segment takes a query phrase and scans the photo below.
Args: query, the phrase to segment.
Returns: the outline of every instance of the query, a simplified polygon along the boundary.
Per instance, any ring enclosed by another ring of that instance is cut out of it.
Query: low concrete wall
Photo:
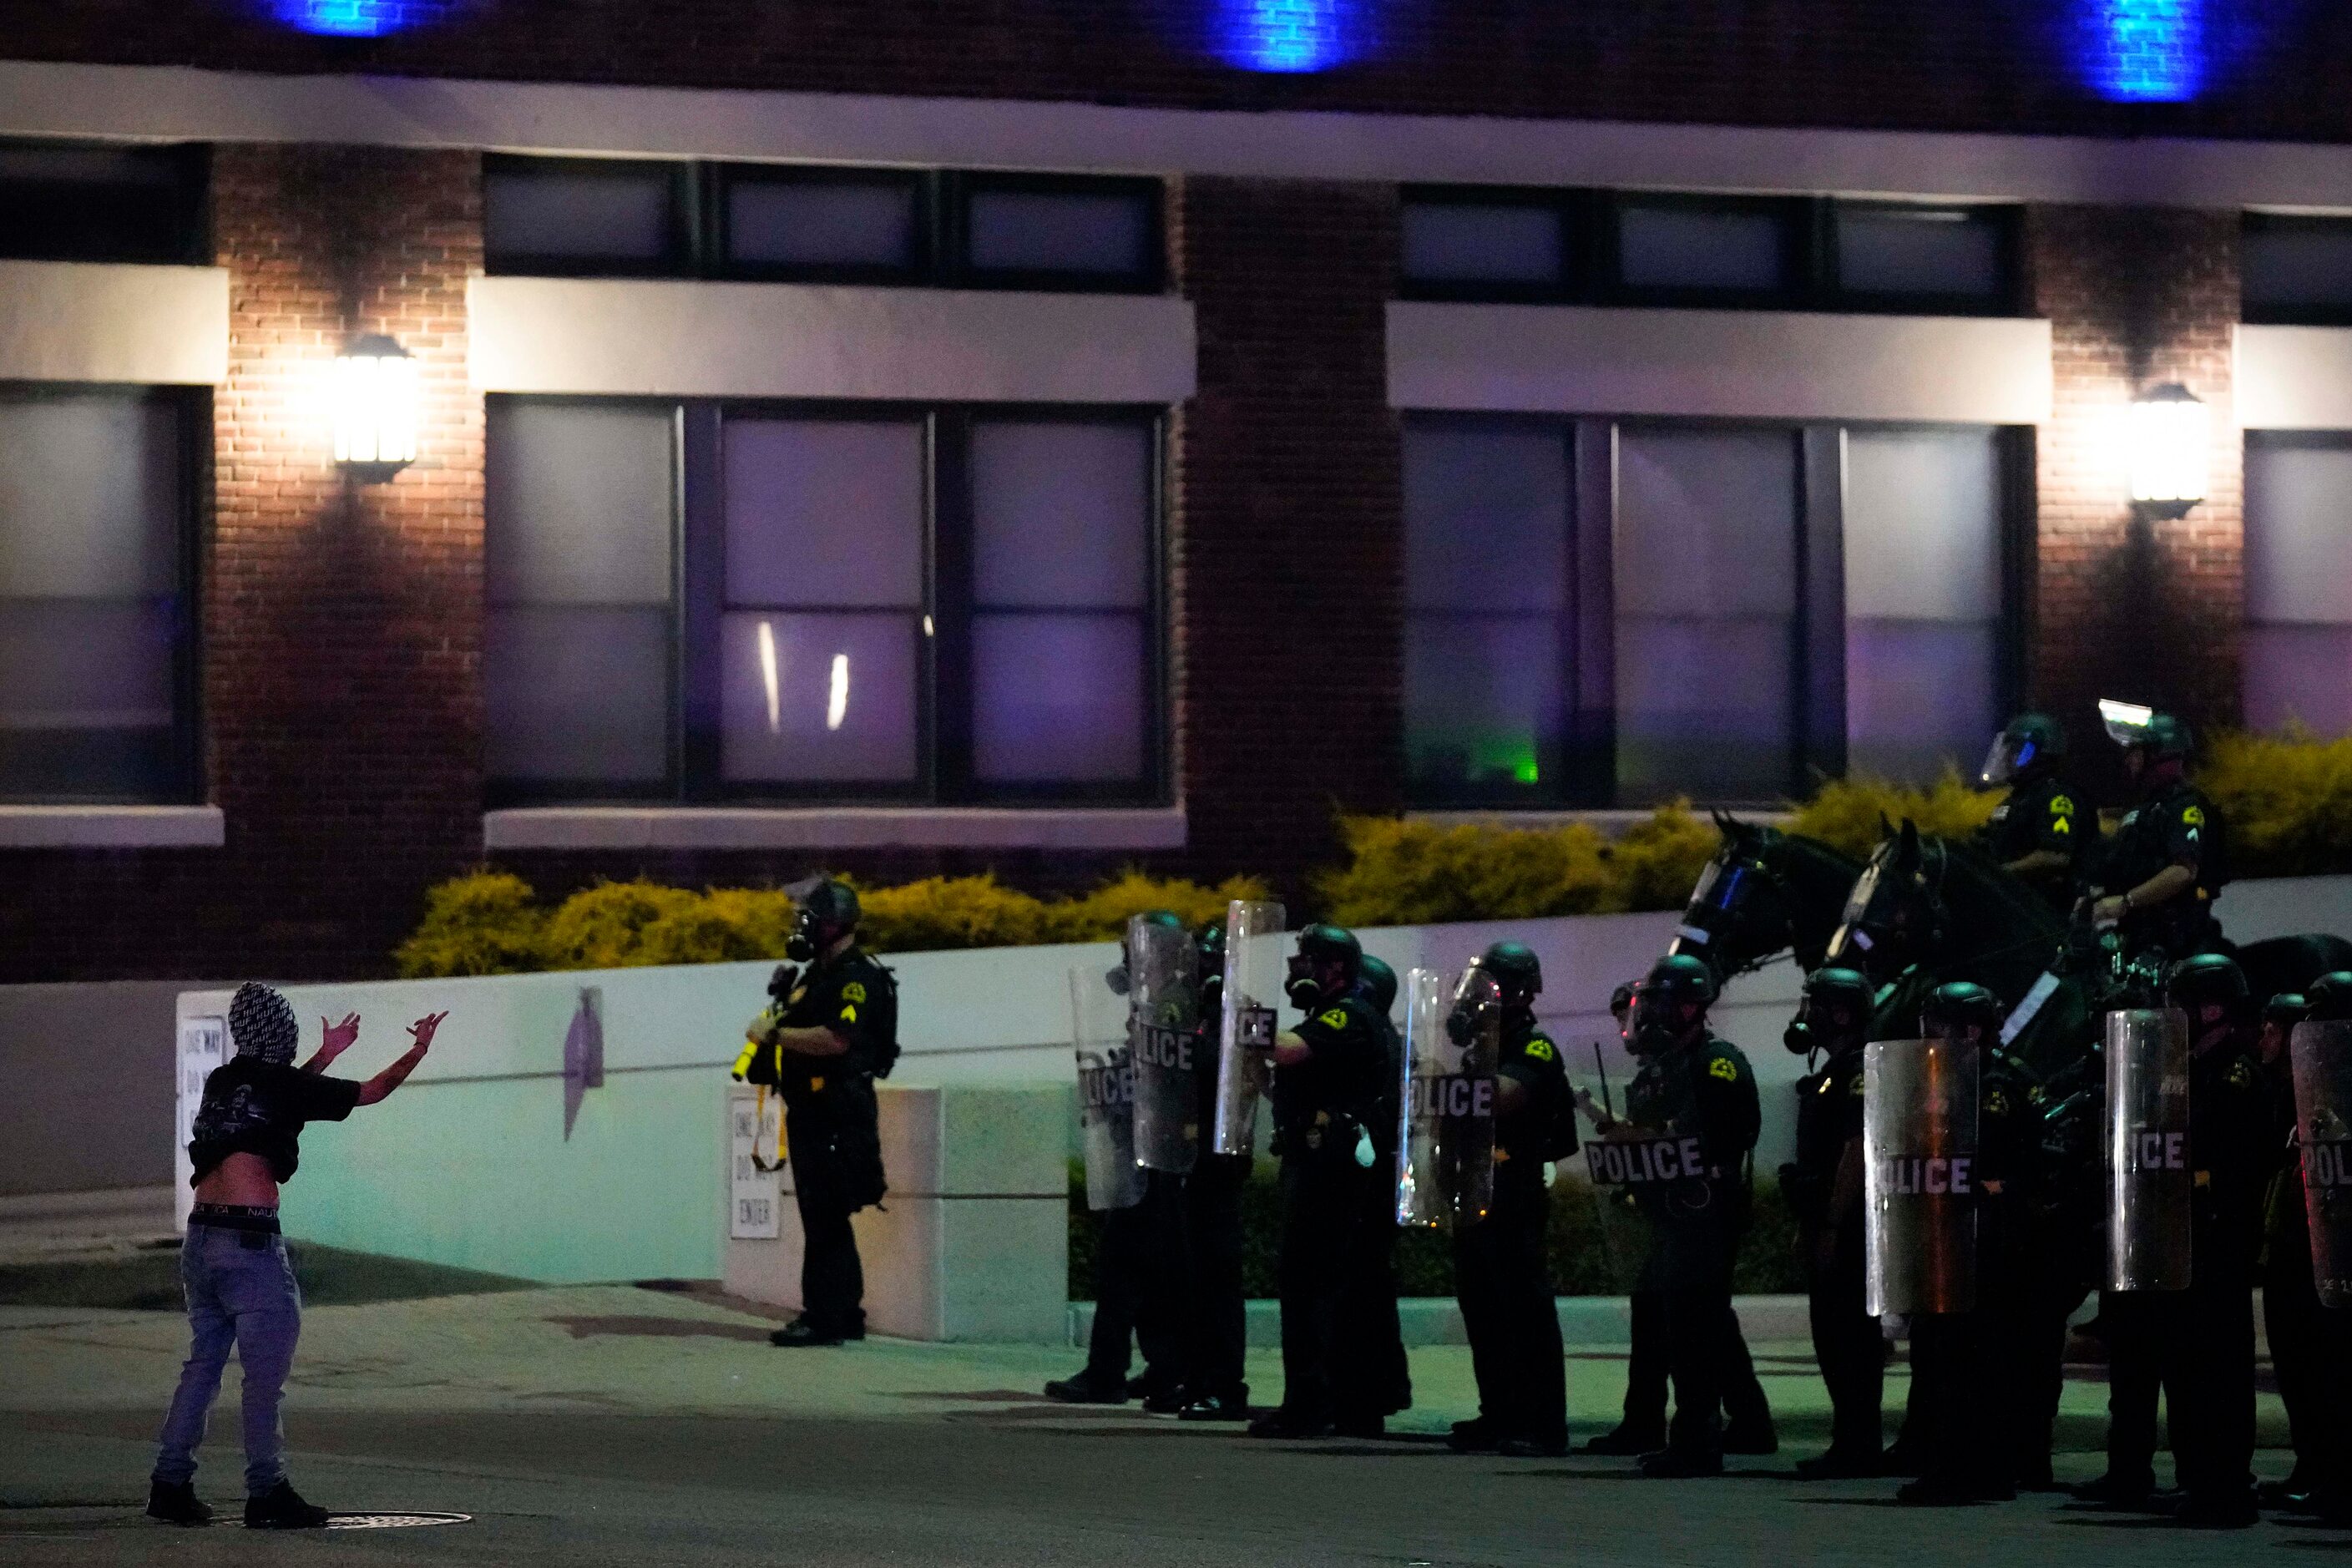
[[[0,985],[0,1196],[160,1185],[172,1180],[173,1004],[185,981]]]

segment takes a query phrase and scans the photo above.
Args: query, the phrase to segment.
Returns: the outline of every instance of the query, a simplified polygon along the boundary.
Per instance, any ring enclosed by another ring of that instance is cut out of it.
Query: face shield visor
[[[2116,744],[2126,748],[2150,743],[2150,727],[2155,717],[2154,710],[2148,707],[2103,699],[2097,703],[2105,733]]]
[[[2032,738],[2004,732],[1995,738],[1984,760],[1979,774],[1980,782],[1988,785],[2008,784],[2039,759],[2042,751]]]

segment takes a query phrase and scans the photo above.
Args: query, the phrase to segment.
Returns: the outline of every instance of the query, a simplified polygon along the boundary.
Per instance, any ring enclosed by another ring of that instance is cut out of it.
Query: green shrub
[[[544,939],[546,920],[529,884],[512,874],[481,870],[445,881],[427,890],[424,918],[415,931],[394,952],[395,971],[403,978],[493,974],[545,968]]]
[[[1449,826],[1406,818],[1346,816],[1340,825],[1350,863],[1318,879],[1316,886],[1331,919],[1347,926],[1376,926],[1565,916],[1679,908],[1717,843],[1715,830],[1679,802],[1660,808],[1612,843],[1592,826],[1579,821],[1557,827],[1515,828],[1485,822]]]
[[[698,894],[642,880],[601,883],[568,897],[547,921],[545,967],[564,970],[638,966],[674,961],[695,939],[708,940],[717,933],[702,922],[703,900]]]
[[[1213,888],[1182,879],[1155,879],[1131,868],[1114,879],[1076,899],[1055,900],[1046,906],[1050,940],[1076,942],[1115,939],[1123,933],[1131,916],[1168,909],[1194,930],[1224,917],[1231,901],[1269,900],[1272,892],[1261,879],[1236,876]]]
[[[2212,797],[2230,830],[2234,871],[2241,876],[2293,876],[2352,871],[2352,736],[2325,742],[2296,728],[2276,736],[2223,732],[2210,742],[2196,781]]]
[[[1933,787],[1926,790],[1865,776],[1825,782],[1811,800],[1796,809],[1790,826],[1794,832],[1821,840],[1856,860],[1866,860],[1883,839],[1883,826],[1914,820],[1923,833],[1963,838],[1987,821],[2005,792],[1975,790],[1968,786],[1953,768],[1948,767]]]

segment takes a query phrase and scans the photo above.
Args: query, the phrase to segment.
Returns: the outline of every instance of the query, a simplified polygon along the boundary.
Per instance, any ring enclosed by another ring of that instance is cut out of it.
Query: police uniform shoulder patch
[[[1846,1084],[1846,1093],[1851,1097],[1857,1100],[1864,1098],[1865,1090],[1865,1080],[1864,1073],[1856,1072]]]
[[[2050,811],[2054,816],[2071,816],[2075,810],[2074,805],[2069,796],[2062,794],[2053,796],[2050,804]]]
[[[1984,1096],[1983,1108],[1986,1114],[1997,1117],[2006,1116],[2009,1112],[2009,1103],[2003,1091],[1996,1087],[1987,1090]]]
[[[2231,1063],[2226,1077],[2228,1081],[2234,1089],[2244,1089],[2252,1088],[2254,1076],[2249,1062],[2242,1057]]]
[[[1346,1009],[1335,1007],[1325,1012],[1318,1016],[1318,1022],[1333,1028],[1344,1028],[1349,1020]]]
[[[1709,1060],[1707,1068],[1708,1076],[1726,1082],[1735,1082],[1740,1078],[1738,1064],[1728,1057],[1716,1057]]]
[[[848,1004],[844,1005],[840,1015],[842,1020],[847,1022],[856,1022],[858,1016],[856,1004]]]
[[[2182,824],[2193,828],[2202,826],[2207,817],[2201,806],[2192,805],[2184,809],[2181,816]]]
[[[1552,1042],[1540,1034],[1531,1037],[1525,1046],[1524,1054],[1532,1060],[1548,1062],[1557,1059],[1558,1053]]]
[[[867,991],[861,982],[852,981],[844,986],[842,994],[845,1001],[855,1004],[862,1004],[867,1000]]]

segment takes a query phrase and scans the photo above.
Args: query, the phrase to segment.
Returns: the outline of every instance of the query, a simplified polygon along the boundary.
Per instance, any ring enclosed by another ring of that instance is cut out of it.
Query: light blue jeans
[[[232,1345],[236,1349],[243,1377],[242,1418],[247,1495],[258,1498],[284,1479],[279,1404],[300,1331],[300,1292],[282,1238],[192,1223],[181,1251],[181,1270],[193,1344],[163,1430],[153,1479],[178,1485],[194,1479],[195,1458]]]

